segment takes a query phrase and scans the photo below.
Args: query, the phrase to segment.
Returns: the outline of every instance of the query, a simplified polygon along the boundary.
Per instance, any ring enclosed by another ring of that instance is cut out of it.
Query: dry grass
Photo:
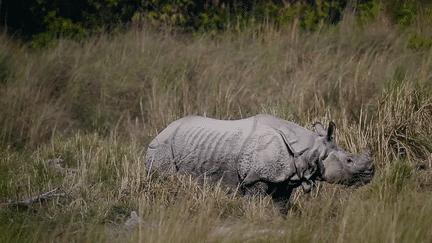
[[[0,36],[0,202],[17,201],[61,186],[64,196],[54,200],[31,204],[1,204],[0,211],[1,242],[32,241],[69,241],[92,242],[96,241],[189,242],[260,242],[264,241],[297,242],[390,242],[403,241],[430,242],[432,221],[431,192],[431,175],[432,57],[431,49],[411,50],[406,48],[409,37],[389,27],[384,32],[375,25],[362,29],[346,19],[340,26],[304,34],[295,24],[289,28],[276,30],[269,26],[213,36],[161,36],[147,29],[133,30],[121,36],[101,36],[82,43],[63,40],[54,48],[32,52],[14,44],[5,36]],[[293,205],[286,218],[280,216],[268,197],[239,198],[231,189],[197,182],[186,176],[174,176],[164,181],[150,181],[144,170],[143,160],[148,142],[170,122],[185,115],[198,114],[227,119],[246,117],[258,113],[267,113],[296,122],[310,129],[316,120],[325,124],[332,120],[338,125],[337,138],[339,145],[353,153],[360,153],[370,144],[378,173],[371,184],[357,189],[320,183],[309,195],[297,190],[292,199]],[[135,230],[123,230],[122,226],[134,209],[142,220]],[[48,159],[62,159],[60,172],[46,163]]]

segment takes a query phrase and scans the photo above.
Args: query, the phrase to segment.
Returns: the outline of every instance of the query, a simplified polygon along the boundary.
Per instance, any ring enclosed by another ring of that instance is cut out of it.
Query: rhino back
[[[173,139],[173,152],[177,169],[180,172],[190,174],[197,178],[205,175],[213,181],[218,181],[223,177],[224,182],[235,187],[238,184],[237,161],[239,154],[246,139],[249,135],[254,125],[254,117],[238,120],[220,120],[202,117],[196,117],[182,124],[177,130]]]

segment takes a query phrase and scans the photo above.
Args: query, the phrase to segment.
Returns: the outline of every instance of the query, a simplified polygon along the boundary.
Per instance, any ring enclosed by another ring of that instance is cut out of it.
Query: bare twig
[[[61,189],[61,187],[57,187],[52,190],[32,197],[28,197],[23,199],[19,201],[13,201],[15,202],[10,201],[5,203],[2,203],[2,205],[12,205],[25,204],[29,204],[35,202],[40,202],[54,199],[54,198],[66,196],[66,193],[55,193]]]

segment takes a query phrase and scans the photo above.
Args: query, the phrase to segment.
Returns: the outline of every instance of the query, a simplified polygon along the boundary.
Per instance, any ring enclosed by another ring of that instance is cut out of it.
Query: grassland
[[[337,26],[312,32],[301,31],[295,23],[289,28],[277,29],[267,25],[213,35],[187,36],[157,33],[149,28],[133,29],[121,35],[101,35],[81,43],[65,40],[50,48],[34,51],[5,36],[0,37],[0,236],[0,242],[246,242],[432,242],[432,210],[432,48],[407,49],[410,31],[403,32],[383,21],[360,27],[348,18]],[[227,119],[246,117],[257,113],[267,113],[296,122],[310,129],[315,121],[327,124],[331,119],[338,125],[337,140],[340,146],[353,153],[360,153],[371,144],[377,173],[371,184],[356,189],[337,185],[319,184],[309,195],[297,190],[292,199],[293,205],[285,219],[280,216],[268,197],[241,198],[222,186],[199,184],[187,176],[174,176],[164,181],[150,181],[144,170],[145,151],[150,140],[173,120],[193,113]],[[142,220],[134,230],[123,230],[123,225],[134,209]],[[54,198],[27,203],[21,200],[55,190]]]

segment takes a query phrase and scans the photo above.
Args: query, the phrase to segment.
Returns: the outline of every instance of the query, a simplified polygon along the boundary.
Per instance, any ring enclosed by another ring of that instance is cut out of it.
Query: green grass
[[[162,242],[430,242],[432,238],[432,189],[432,127],[429,123],[432,119],[432,53],[430,48],[408,49],[410,36],[389,27],[384,32],[377,23],[362,28],[345,19],[341,25],[312,32],[303,32],[295,25],[283,29],[265,28],[223,33],[213,36],[204,34],[192,37],[160,35],[148,29],[132,30],[123,35],[114,36],[102,35],[81,43],[61,39],[57,46],[36,51],[17,45],[7,36],[0,37],[0,174],[0,242],[110,242],[127,241]],[[297,190],[292,197],[292,206],[286,218],[281,217],[268,197],[241,198],[224,186],[199,183],[186,176],[173,176],[163,181],[151,181],[145,173],[144,160],[147,144],[173,120],[193,113],[226,119],[246,117],[258,113],[267,113],[296,122],[310,129],[315,121],[325,124],[332,120],[338,125],[337,139],[340,146],[353,153],[360,153],[371,144],[377,173],[371,184],[356,189],[320,183],[309,195]],[[61,196],[43,202],[8,204],[58,188]],[[134,209],[143,221],[135,230],[123,230],[122,226]],[[48,159],[62,159],[61,171],[47,164]]]

